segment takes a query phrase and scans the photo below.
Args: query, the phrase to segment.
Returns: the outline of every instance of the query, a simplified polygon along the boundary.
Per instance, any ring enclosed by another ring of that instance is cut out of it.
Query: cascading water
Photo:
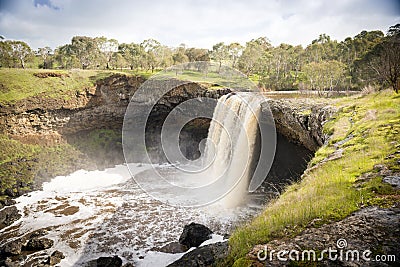
[[[173,165],[169,168],[154,168],[136,175],[134,179],[145,191],[159,201],[178,207],[200,207],[206,205],[213,204],[228,208],[235,207],[245,200],[246,193],[249,191],[253,192],[261,184],[269,170],[270,163],[263,160],[263,164],[252,164],[259,159],[254,157],[255,150],[260,151],[265,147],[270,152],[274,150],[265,145],[262,133],[258,139],[258,133],[262,131],[268,135],[268,129],[259,129],[259,118],[261,111],[261,103],[265,100],[260,94],[240,92],[223,96],[217,101],[213,99],[200,99],[185,102],[186,106],[178,106],[165,119],[161,133],[161,140],[167,160]],[[199,114],[207,114],[212,119],[205,145],[205,150],[199,159],[192,161],[183,156],[179,147],[179,130],[189,121],[194,118],[180,110],[189,110],[199,103],[203,104]],[[260,139],[260,147],[256,147],[256,141]],[[128,147],[133,142],[127,142]],[[256,156],[262,156],[262,152]],[[269,135],[273,139],[274,135]]]
[[[253,174],[252,163],[254,159],[256,140],[259,129],[258,119],[261,107],[261,99],[247,93],[223,95],[217,103],[210,126],[205,151],[205,164],[210,166],[206,173],[213,180],[221,180],[223,185],[228,192],[218,203],[226,207],[233,207],[243,202],[248,191],[248,187]]]

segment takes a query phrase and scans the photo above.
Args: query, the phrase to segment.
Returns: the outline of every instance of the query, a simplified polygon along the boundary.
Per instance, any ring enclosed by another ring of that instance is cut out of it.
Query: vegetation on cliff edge
[[[3,153],[0,156],[0,200],[12,196],[17,196],[36,188],[40,187],[42,183],[47,181],[56,176],[69,174],[74,171],[81,169],[91,170],[114,166],[123,162],[121,139],[121,134],[119,130],[109,129],[94,129],[78,136],[69,137],[67,142],[59,144],[43,146],[44,145],[25,143],[11,138],[3,134],[0,134],[0,144]]]
[[[51,70],[29,69],[8,69],[0,68],[0,105],[4,105],[10,103],[15,103],[21,100],[28,99],[35,96],[40,96],[44,98],[63,99],[68,99],[77,95],[85,91],[85,89],[93,87],[99,81],[116,73],[120,73],[126,75],[139,75],[148,78],[151,74],[147,72],[120,71],[102,70]]]
[[[33,144],[26,144],[2,134],[0,136],[0,145],[2,148],[2,153],[0,157],[0,200],[6,198],[6,195],[11,196],[17,196],[38,187],[44,182],[58,175],[65,175],[72,172],[77,169],[88,167],[85,157],[81,152],[72,146],[67,144],[61,144],[50,146],[44,146]]]

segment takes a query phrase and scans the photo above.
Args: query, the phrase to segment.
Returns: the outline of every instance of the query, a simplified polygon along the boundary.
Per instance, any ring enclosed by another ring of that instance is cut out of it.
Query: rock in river
[[[184,229],[179,239],[179,243],[187,247],[188,248],[193,247],[197,247],[202,243],[207,240],[211,238],[212,231],[207,227],[201,224],[193,223],[193,222],[188,225],[185,225]]]

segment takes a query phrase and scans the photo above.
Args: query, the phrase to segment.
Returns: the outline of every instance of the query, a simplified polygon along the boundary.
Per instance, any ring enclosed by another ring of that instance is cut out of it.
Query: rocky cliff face
[[[86,89],[85,93],[78,94],[73,98],[48,101],[40,96],[23,101],[16,104],[0,108],[0,132],[19,138],[31,139],[35,139],[35,137],[39,140],[46,136],[48,140],[61,137],[59,135],[68,135],[83,131],[94,129],[109,128],[121,128],[126,108],[130,99],[145,80],[140,77],[133,77],[117,74],[98,82],[95,87]],[[159,102],[156,108],[159,112],[155,115],[159,116],[167,112],[179,103],[192,98],[203,96],[218,98],[220,96],[229,92],[229,89],[223,89],[211,91],[200,85],[195,83],[187,83],[174,89],[164,96]]]
[[[72,135],[84,131],[95,129],[109,128],[120,129],[122,124],[126,108],[130,99],[145,80],[141,77],[136,77],[117,74],[101,80],[92,88],[87,88],[84,92],[65,99],[49,100],[39,96],[12,105],[0,107],[0,132],[28,142],[51,143],[63,142],[63,136]],[[322,130],[324,122],[337,111],[333,108],[315,100],[297,99],[289,99],[283,100],[269,99],[263,106],[264,112],[268,104],[274,117],[276,130],[292,142],[301,145],[312,151],[316,151],[325,141],[327,137]],[[156,125],[178,104],[189,99],[197,97],[208,97],[217,98],[231,91],[228,89],[210,90],[199,84],[190,82],[179,86],[168,93],[158,101],[149,121],[154,121]],[[193,123],[202,129],[203,136],[209,126],[208,121],[199,123]]]
[[[289,141],[303,146],[311,151],[315,152],[318,148],[324,144],[328,137],[323,131],[323,126],[330,117],[338,111],[335,108],[324,103],[323,102],[311,99],[284,99],[280,100],[270,99],[261,105],[265,113],[268,105],[273,115],[277,131],[287,138]]]

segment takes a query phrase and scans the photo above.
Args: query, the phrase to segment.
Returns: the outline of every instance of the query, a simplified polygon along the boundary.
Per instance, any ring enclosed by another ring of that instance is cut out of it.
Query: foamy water
[[[43,185],[43,190],[33,192],[16,199],[16,205],[23,215],[21,219],[10,226],[0,231],[0,246],[12,239],[5,239],[1,237],[10,234],[14,237],[20,237],[35,230],[47,228],[48,232],[45,237],[54,240],[54,246],[47,251],[50,255],[55,249],[63,252],[66,258],[60,262],[60,266],[76,266],[102,256],[118,255],[126,262],[133,262],[139,266],[164,266],[179,258],[183,254],[169,254],[155,251],[167,244],[178,240],[184,226],[192,222],[202,223],[208,226],[216,233],[226,233],[230,231],[235,223],[247,219],[261,208],[257,205],[253,206],[249,205],[234,209],[210,209],[206,207],[196,209],[175,207],[164,204],[154,199],[138,187],[133,180],[126,166],[120,165],[103,171],[87,171],[81,170],[66,176],[60,176]],[[129,169],[133,175],[152,168],[150,165],[132,164]],[[28,255],[26,262],[40,256],[42,252],[38,252]],[[212,241],[220,241],[222,237],[217,235]]]

